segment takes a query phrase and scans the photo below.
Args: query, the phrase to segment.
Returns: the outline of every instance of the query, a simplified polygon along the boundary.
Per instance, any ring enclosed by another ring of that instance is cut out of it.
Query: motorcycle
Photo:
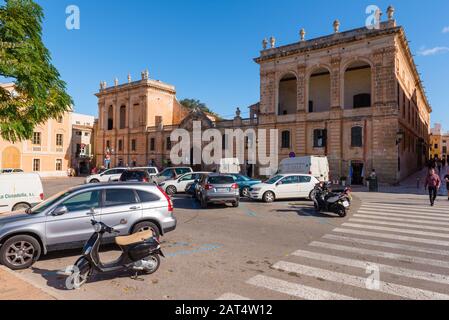
[[[323,211],[332,212],[337,214],[341,217],[345,217],[350,207],[350,189],[345,190],[343,193],[337,194],[331,192],[329,188],[329,183],[324,184],[320,183],[315,186],[313,193],[314,208],[319,212]]]
[[[114,234],[119,234],[119,232],[103,223],[97,221],[93,218],[91,221],[94,231],[91,237],[86,243],[83,249],[83,254],[76,262],[68,280],[73,289],[79,288],[86,283],[94,271],[101,273],[117,272],[127,270],[133,270],[136,272],[133,279],[137,280],[138,271],[141,271],[147,274],[152,274],[157,271],[160,265],[160,260],[159,256],[165,257],[161,249],[160,243],[153,235],[151,230],[139,232],[129,236],[116,237],[115,241],[122,251],[121,256],[115,261],[105,264],[101,262],[99,255],[99,249],[101,241],[105,233]]]

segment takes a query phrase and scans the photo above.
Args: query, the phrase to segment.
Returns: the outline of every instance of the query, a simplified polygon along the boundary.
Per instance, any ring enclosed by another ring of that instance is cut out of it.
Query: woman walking
[[[431,206],[433,207],[436,199],[437,197],[438,191],[441,186],[441,180],[439,176],[435,173],[435,169],[431,169],[428,174],[426,179],[425,186],[426,191],[428,189],[430,201]]]

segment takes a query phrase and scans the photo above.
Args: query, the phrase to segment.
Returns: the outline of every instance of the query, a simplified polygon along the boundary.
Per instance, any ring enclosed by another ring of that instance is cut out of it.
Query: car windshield
[[[264,182],[267,184],[274,184],[282,178],[284,176],[278,175],[275,176],[271,178]]]
[[[234,182],[234,180],[232,176],[211,176],[213,177],[209,177],[208,182],[211,184],[233,184]]]
[[[45,201],[39,204],[31,209],[28,209],[27,213],[30,214],[37,214],[42,212],[53,205],[60,200],[67,196],[71,193],[71,190],[66,190],[61,192],[54,195]]]

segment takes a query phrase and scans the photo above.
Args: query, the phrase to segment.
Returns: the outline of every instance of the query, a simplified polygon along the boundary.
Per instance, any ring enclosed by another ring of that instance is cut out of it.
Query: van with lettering
[[[7,174],[0,174],[0,214],[13,211],[21,211],[29,209],[43,201],[44,198],[42,182],[38,174],[32,173],[9,173]]]

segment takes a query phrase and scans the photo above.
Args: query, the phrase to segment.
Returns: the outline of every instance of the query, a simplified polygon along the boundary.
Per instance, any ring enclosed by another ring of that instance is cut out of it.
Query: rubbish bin
[[[377,177],[375,178],[368,178],[367,180],[368,182],[369,192],[378,192],[378,181]]]

